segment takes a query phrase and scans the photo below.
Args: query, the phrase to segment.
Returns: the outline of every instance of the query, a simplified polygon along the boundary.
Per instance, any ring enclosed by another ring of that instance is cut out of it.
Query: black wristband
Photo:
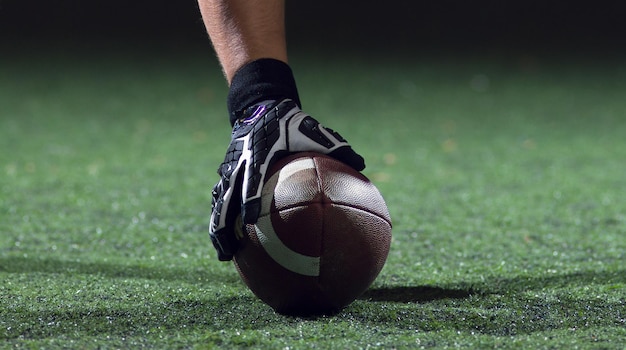
[[[240,68],[235,74],[232,79],[227,100],[227,104],[231,125],[240,117],[245,108],[266,100],[275,100],[287,98],[291,99],[301,106],[295,80],[291,69],[288,64],[279,60],[266,58],[253,61]]]

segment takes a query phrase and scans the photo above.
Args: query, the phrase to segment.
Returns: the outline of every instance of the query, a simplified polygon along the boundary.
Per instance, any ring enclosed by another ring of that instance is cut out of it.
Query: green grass
[[[368,161],[366,172],[386,198],[394,223],[394,240],[388,262],[369,292],[337,315],[312,318],[278,316],[249,292],[230,263],[218,263],[207,234],[211,187],[230,135],[225,115],[225,85],[210,51],[194,55],[112,55],[104,57],[58,54],[35,58],[0,56],[0,348],[206,348],[221,347],[300,348],[562,348],[623,349],[626,341],[626,104],[626,66],[613,62],[515,57],[425,59],[356,62],[352,59],[317,60],[298,55],[292,59],[306,110],[344,135]]]

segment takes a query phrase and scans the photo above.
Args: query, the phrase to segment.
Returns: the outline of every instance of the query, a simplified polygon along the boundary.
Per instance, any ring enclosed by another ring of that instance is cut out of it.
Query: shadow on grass
[[[365,292],[359,299],[377,302],[399,302],[403,303],[416,302],[428,302],[443,299],[461,299],[466,298],[476,293],[470,289],[466,290],[460,289],[447,289],[438,287],[422,286],[411,287],[403,286],[398,287],[382,288],[371,289]]]
[[[445,299],[465,299],[473,295],[486,296],[526,292],[551,288],[583,287],[591,285],[617,285],[626,283],[626,270],[618,270],[616,271],[584,271],[566,274],[561,274],[534,276],[520,276],[513,278],[495,278],[484,282],[479,285],[469,285],[465,288],[446,288],[430,286],[399,286],[368,289],[359,299],[377,302],[398,302],[403,303],[418,302],[428,302]]]
[[[465,287],[446,288],[427,286],[401,286],[370,289],[360,298],[362,302],[344,311],[349,315],[369,326],[407,329],[412,328],[424,331],[452,330],[502,336],[509,336],[554,330],[605,329],[609,332],[612,327],[624,327],[626,320],[624,316],[624,296],[626,280],[626,269],[603,271],[583,271],[571,273],[488,279],[482,283]],[[371,305],[380,305],[377,313]]]
[[[610,271],[583,271],[574,273],[506,278],[494,278],[477,285],[446,288],[431,286],[395,286],[369,290],[354,304],[333,317],[342,318],[371,327],[393,329],[418,329],[422,331],[450,330],[504,336],[542,332],[557,329],[576,329],[624,327],[623,287],[626,282],[626,269]],[[129,298],[123,291],[113,290],[111,294],[93,296],[107,299],[94,304],[70,299],[50,304],[33,299],[29,302],[16,295],[6,295],[3,304],[8,307],[0,313],[6,324],[0,331],[0,339],[37,339],[80,334],[92,336],[107,335],[124,337],[140,336],[149,329],[157,335],[192,331],[204,334],[227,334],[234,329],[271,329],[277,325],[302,322],[302,319],[279,316],[249,293],[234,293],[198,294],[193,296],[165,295],[154,297],[149,294]],[[51,259],[3,258],[0,262],[0,272],[17,273],[93,274],[111,278],[142,278],[177,282],[206,283],[208,277],[215,283],[229,282],[238,276],[220,272],[154,267],[132,266],[86,262],[68,262]],[[597,294],[589,294],[585,286],[598,285]],[[606,297],[613,291],[617,293],[613,298]]]
[[[113,278],[150,279],[172,281],[183,281],[191,283],[195,283],[209,280],[218,280],[222,282],[227,282],[238,281],[238,277],[231,274],[227,274],[225,268],[218,271],[213,271],[206,268],[196,268],[190,269],[166,267],[158,266],[159,267],[147,266],[138,264],[134,265],[124,265],[105,262],[87,262],[67,261],[49,258],[39,258],[9,257],[7,258],[0,258],[0,272],[15,273],[38,273],[77,274],[98,275]]]

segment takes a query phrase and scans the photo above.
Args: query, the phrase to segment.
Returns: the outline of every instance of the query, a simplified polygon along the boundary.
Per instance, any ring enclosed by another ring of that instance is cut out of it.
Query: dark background
[[[471,1],[451,0],[429,1],[343,1],[321,0],[315,1],[287,0],[289,44],[292,49],[319,49],[327,47],[349,51],[389,50],[411,52],[422,52],[432,50],[530,50],[567,51],[588,54],[622,51],[625,43],[626,23],[626,1],[606,1],[582,2],[538,0],[514,1]],[[108,0],[52,0],[48,1],[0,0],[0,51],[17,50],[43,46],[88,47],[94,49],[105,45],[125,45],[138,48],[151,45],[162,45],[182,48],[207,47],[208,43],[196,1],[192,0]]]

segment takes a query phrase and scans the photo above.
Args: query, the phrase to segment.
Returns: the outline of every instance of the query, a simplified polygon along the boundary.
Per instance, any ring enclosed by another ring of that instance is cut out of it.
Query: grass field
[[[394,240],[387,264],[369,292],[337,315],[312,318],[279,316],[250,293],[231,264],[218,262],[207,235],[211,187],[230,135],[225,115],[225,85],[209,51],[191,55],[121,53],[101,56],[77,56],[59,53],[44,57],[0,55],[0,348],[291,348],[506,348],[625,349],[626,329],[626,65],[613,61],[512,56],[403,58],[389,61],[292,57],[306,111],[342,133],[367,160],[366,173],[385,196],[394,222]]]

